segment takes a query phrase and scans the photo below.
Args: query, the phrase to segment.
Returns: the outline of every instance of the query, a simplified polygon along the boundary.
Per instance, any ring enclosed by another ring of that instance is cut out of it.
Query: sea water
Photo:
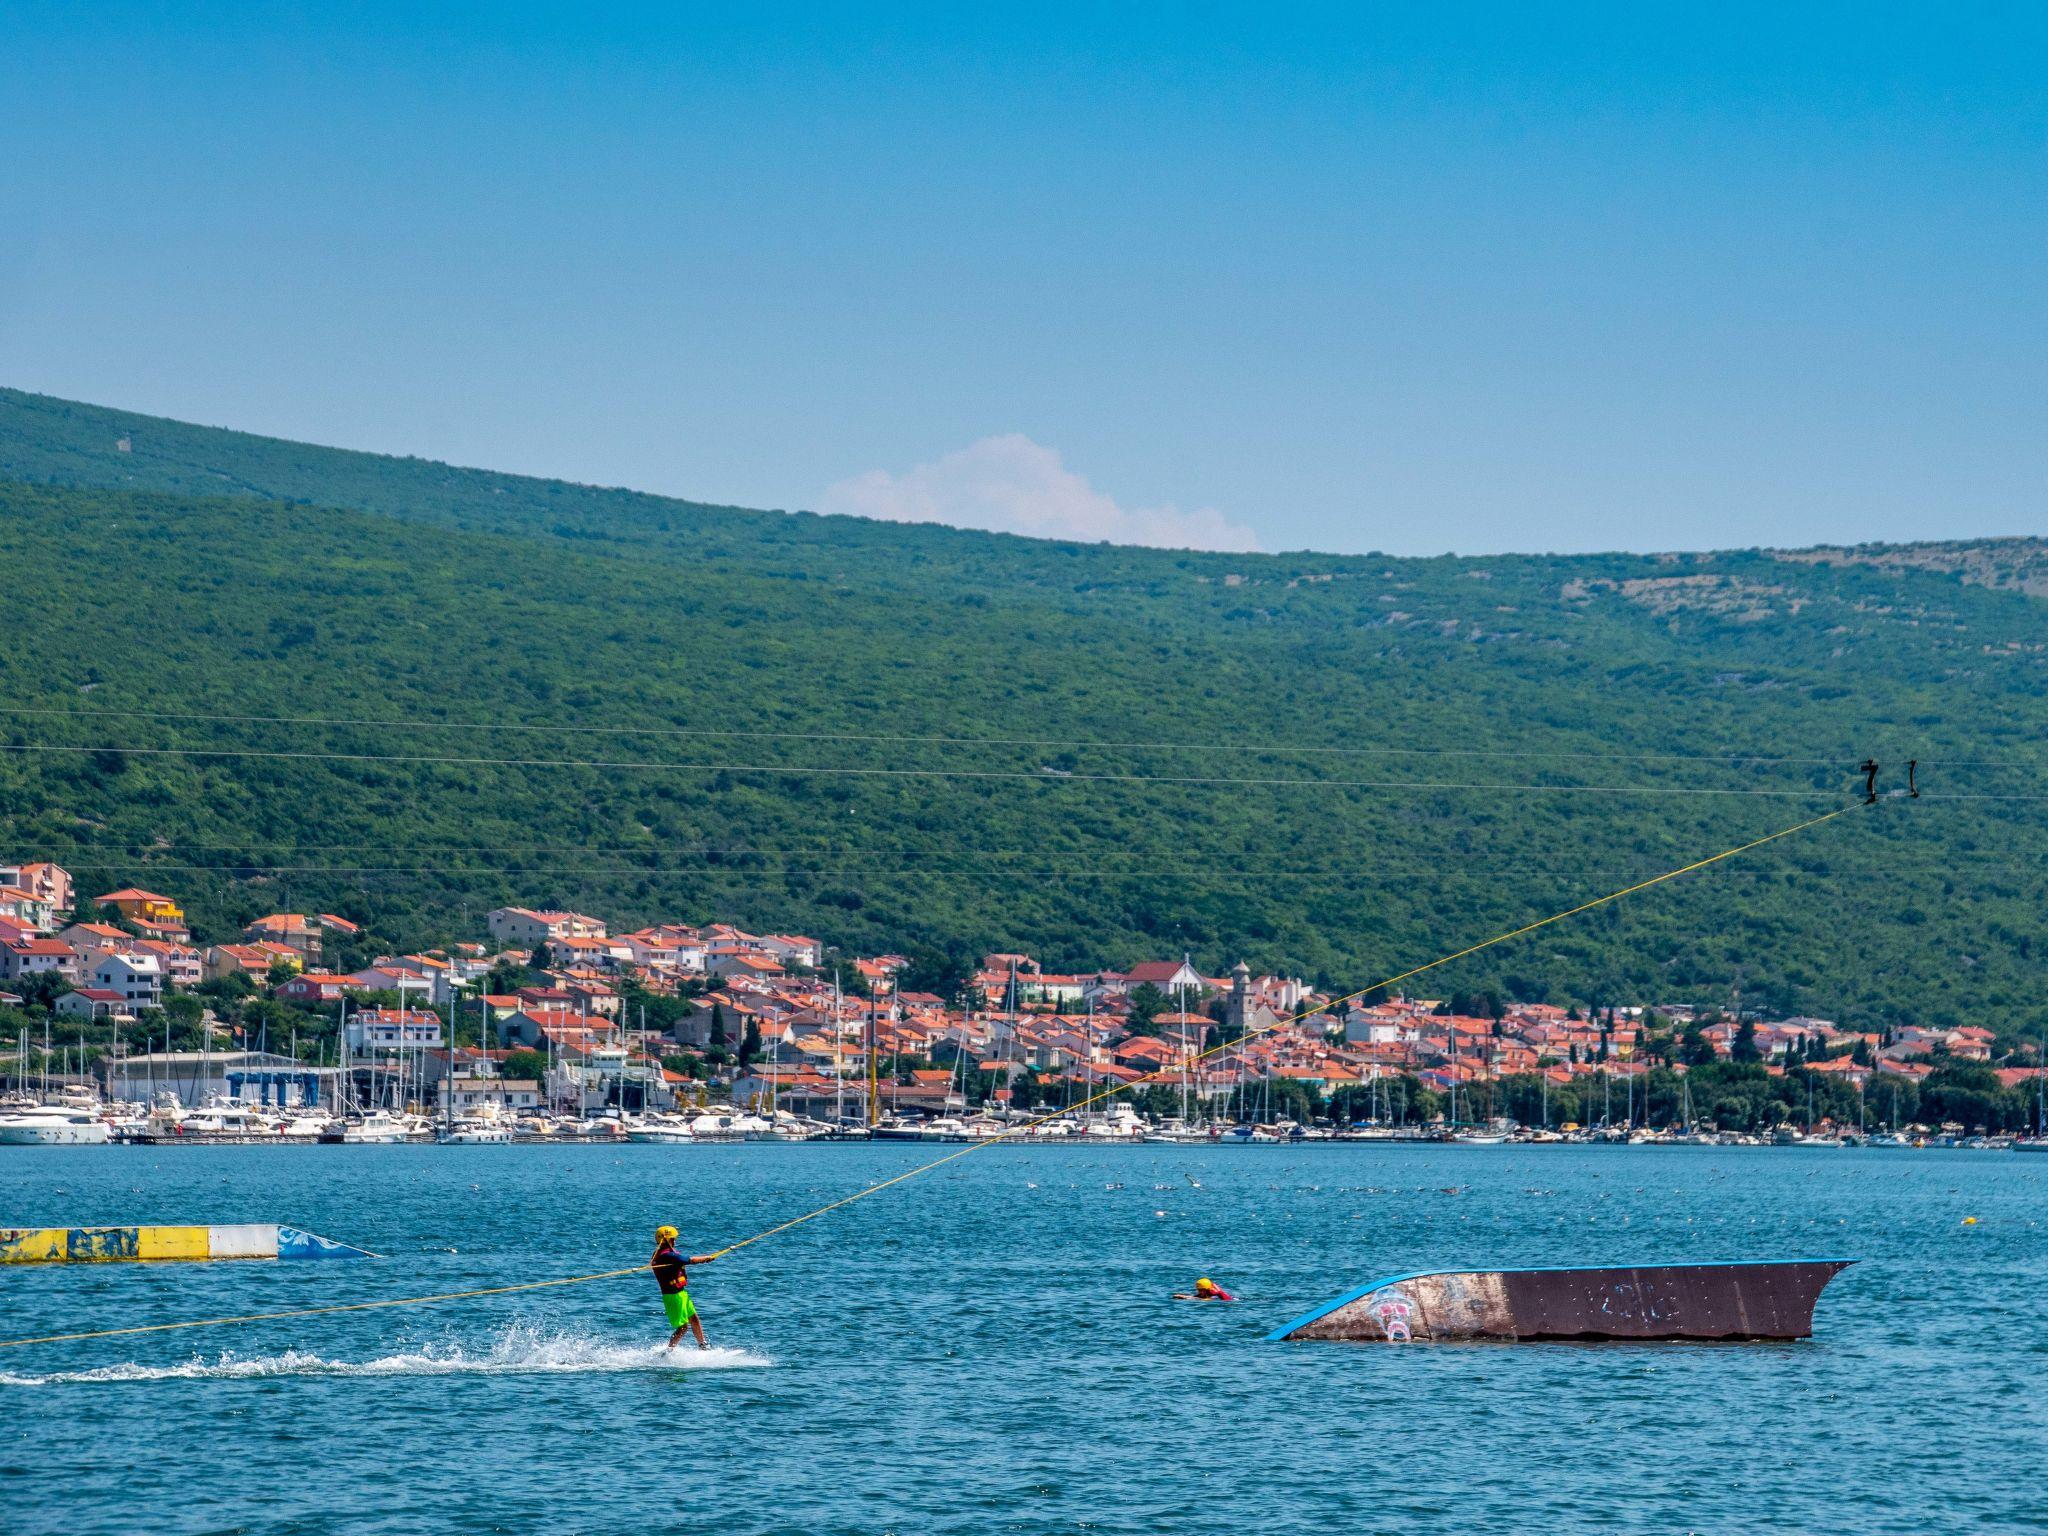
[[[669,1353],[656,1287],[648,1276],[426,1306],[0,1350],[0,1528],[12,1533],[788,1532],[1223,1533],[1401,1531],[2005,1532],[2047,1528],[2048,1160],[1994,1151],[1319,1145],[1296,1147],[989,1147],[691,1273],[712,1350]],[[8,1267],[0,1272],[0,1334],[8,1338],[484,1287],[615,1268],[645,1259],[653,1226],[673,1221],[690,1251],[710,1250],[930,1159],[915,1144],[0,1149],[0,1226],[283,1221],[376,1251],[365,1261]],[[1766,1345],[1269,1344],[1266,1331],[1366,1279],[1417,1269],[1799,1257],[1857,1259],[1821,1298],[1811,1341]],[[1205,1273],[1243,1299],[1231,1305],[1171,1301]]]

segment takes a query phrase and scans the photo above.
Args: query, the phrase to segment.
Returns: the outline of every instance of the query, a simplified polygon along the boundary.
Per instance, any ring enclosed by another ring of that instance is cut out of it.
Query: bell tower
[[[1241,959],[1231,970],[1231,988],[1227,1009],[1227,1022],[1235,1034],[1241,1038],[1249,1027],[1249,1015],[1250,999],[1249,990],[1251,973],[1247,964]]]

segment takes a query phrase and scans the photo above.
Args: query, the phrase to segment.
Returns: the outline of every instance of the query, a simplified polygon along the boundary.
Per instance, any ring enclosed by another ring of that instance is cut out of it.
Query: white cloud
[[[1217,551],[1250,551],[1258,548],[1255,533],[1208,506],[1185,512],[1173,506],[1124,507],[1064,465],[1058,451],[1013,433],[986,438],[898,475],[877,469],[840,482],[824,491],[817,510],[894,521],[939,523],[1046,538]]]

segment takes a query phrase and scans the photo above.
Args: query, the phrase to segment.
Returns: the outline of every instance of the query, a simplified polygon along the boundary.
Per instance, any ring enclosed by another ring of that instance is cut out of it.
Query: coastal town
[[[231,936],[200,939],[176,896],[131,885],[86,896],[55,862],[0,863],[0,1048],[19,1112],[53,1089],[131,1112],[112,1125],[141,1139],[293,1133],[362,1139],[512,1139],[553,1133],[674,1140],[827,1135],[963,1141],[1033,1122],[1033,1134],[1208,1140],[1336,1137],[1793,1139],[2030,1141],[2042,1131],[2041,1048],[1983,1026],[1852,1029],[1818,1017],[1771,1018],[1684,1002],[1555,1003],[1473,994],[1348,996],[1238,962],[1217,975],[1180,956],[1079,972],[1051,972],[1026,952],[990,952],[962,975],[924,978],[903,954],[850,955],[814,936],[665,921],[618,933],[602,916],[543,907],[498,907],[479,938],[410,953],[373,953],[363,926],[336,913],[267,912]]]

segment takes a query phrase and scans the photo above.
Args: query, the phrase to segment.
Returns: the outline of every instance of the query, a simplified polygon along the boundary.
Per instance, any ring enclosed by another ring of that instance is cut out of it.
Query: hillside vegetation
[[[2048,847],[2039,729],[2048,670],[2038,541],[1874,550],[1458,559],[1184,554],[735,509],[274,441],[0,390],[0,549],[16,640],[0,658],[0,848],[59,859],[96,890],[136,881],[189,897],[197,924],[219,935],[262,910],[320,908],[362,919],[399,946],[470,935],[501,901],[573,903],[630,923],[660,915],[809,931],[849,948],[908,947],[935,959],[1022,948],[1061,968],[1179,953],[1356,983],[1844,802],[1860,757],[1921,761],[1922,800],[1889,802],[1466,964],[1445,983],[1563,999],[1729,998],[1863,1022],[1982,1021],[2009,1033],[2048,1027],[2036,956]]]

